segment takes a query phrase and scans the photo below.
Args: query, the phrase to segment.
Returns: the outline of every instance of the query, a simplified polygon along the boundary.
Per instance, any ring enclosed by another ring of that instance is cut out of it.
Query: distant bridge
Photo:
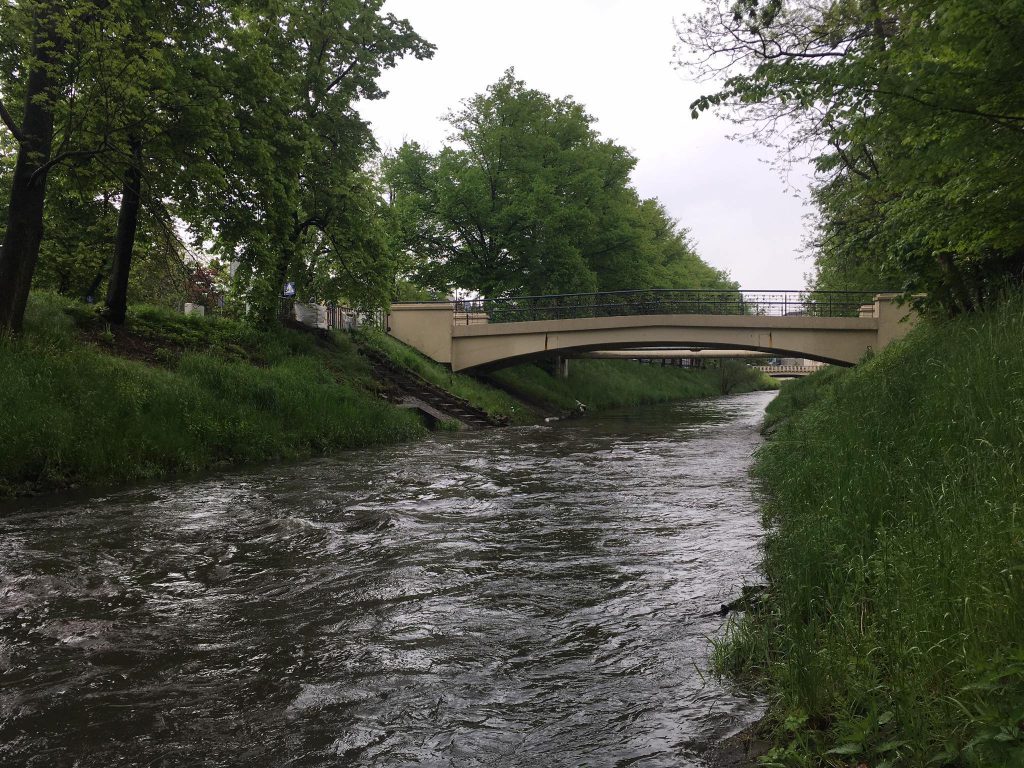
[[[450,364],[455,371],[481,367],[499,367],[539,357],[562,357],[595,350],[677,349],[681,350],[722,349],[755,351],[782,357],[795,357],[848,366],[902,336],[912,327],[917,317],[897,305],[894,293],[852,292],[649,290],[443,302],[393,304],[387,320],[387,332],[439,362]]]
[[[820,366],[808,365],[756,365],[752,367],[768,375],[773,378],[788,378],[801,377],[809,375],[820,369]]]

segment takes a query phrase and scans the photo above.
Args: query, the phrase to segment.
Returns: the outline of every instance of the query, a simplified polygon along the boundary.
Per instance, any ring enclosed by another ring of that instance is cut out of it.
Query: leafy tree
[[[1024,280],[1024,190],[1017,179],[1024,155],[1024,27],[1019,23],[1024,8],[1018,0],[826,1],[741,0],[727,4],[710,1],[703,13],[689,18],[680,30],[684,44],[701,55],[693,67],[699,76],[726,75],[724,87],[693,102],[694,114],[716,106],[732,112],[759,137],[814,156],[822,178],[814,193],[819,206],[820,275],[826,278],[843,270],[839,262],[851,258],[855,244],[870,248],[861,261],[875,276],[900,275],[908,292],[927,292],[929,305],[951,313],[969,310],[989,301],[1007,284]]]
[[[235,97],[229,123],[233,144],[220,160],[224,188],[191,198],[186,219],[206,222],[199,233],[212,239],[225,259],[239,259],[241,290],[263,321],[273,318],[282,284],[294,278],[304,298],[333,300],[343,296],[360,305],[386,305],[394,270],[387,262],[386,229],[378,220],[379,201],[371,179],[362,169],[375,145],[369,126],[353,110],[356,99],[377,99],[385,95],[376,82],[381,72],[405,55],[430,58],[434,47],[415,34],[408,22],[379,12],[384,0],[334,0],[314,5],[293,0],[273,15],[255,12],[230,30],[218,64]]]
[[[466,100],[460,109],[448,115],[453,144],[434,155],[409,142],[384,164],[384,177],[405,250],[419,255],[417,280],[423,285],[446,292],[455,287],[479,291],[488,296],[559,293],[715,283],[724,277],[699,261],[682,232],[655,201],[642,202],[628,181],[636,160],[623,147],[600,137],[583,107],[569,98],[557,99],[527,87],[510,70],[485,92]]]
[[[14,69],[20,86],[13,94],[6,86],[0,93],[0,118],[17,144],[17,159],[12,176],[3,244],[0,253],[0,330],[20,331],[41,240],[46,183],[51,161],[54,131],[54,103],[59,99],[67,41],[71,28],[88,9],[85,5],[68,8],[62,3],[43,0],[36,3],[0,4],[0,45],[5,70]],[[12,95],[24,105],[19,120],[7,106]],[[11,50],[22,54],[16,65],[11,60]]]
[[[160,209],[167,185],[155,183],[159,163],[176,174],[187,160],[182,152],[170,153],[171,136],[185,137],[197,124],[183,119],[183,104],[196,111],[195,93],[180,86],[193,79],[192,61],[181,61],[179,50],[201,51],[215,14],[165,3],[142,3],[137,0],[112,0],[101,3],[8,3],[1,9],[4,51],[0,73],[0,93],[25,100],[25,120],[48,125],[47,139],[36,138],[5,109],[5,123],[19,145],[19,156],[32,171],[25,179],[14,172],[9,219],[0,266],[7,294],[0,290],[0,325],[17,328],[39,255],[44,257],[41,282],[93,295],[111,263],[114,271],[107,298],[112,321],[123,321],[132,251],[141,210],[148,205]],[[164,224],[170,215],[158,209],[150,221]],[[119,203],[119,214],[111,220],[114,203]],[[47,186],[54,192],[47,203]]]
[[[60,164],[74,163],[74,178],[58,176],[58,197],[45,214],[57,236],[42,251],[55,259],[40,274],[68,290],[73,283],[95,294],[105,263],[111,266],[106,312],[113,322],[123,322],[137,236],[144,237],[142,252],[176,253],[183,247],[162,247],[183,221],[197,238],[215,243],[226,257],[243,260],[246,296],[262,318],[272,317],[282,282],[299,277],[307,292],[345,293],[360,303],[386,303],[391,280],[376,191],[361,167],[374,144],[368,127],[353,110],[355,99],[383,97],[375,78],[404,55],[430,56],[433,48],[416,35],[406,21],[379,12],[384,0],[330,0],[317,4],[288,0],[273,6],[230,0],[202,5],[112,0],[104,3],[18,3],[0,7],[0,35],[5,43],[0,95],[24,98],[27,125],[19,125],[5,107],[2,115],[27,170],[14,172],[9,209],[16,226],[7,225],[0,267],[0,303],[9,309],[7,321],[0,305],[0,325],[18,326],[42,239],[46,177]],[[118,211],[112,236],[103,232],[116,202]]]
[[[738,290],[738,284],[730,279],[727,273],[710,266],[699,257],[690,241],[687,230],[681,227],[678,221],[672,219],[659,201],[651,199],[642,201],[639,210],[643,240],[641,248],[648,257],[653,269],[646,277],[643,287],[662,288],[690,288]]]

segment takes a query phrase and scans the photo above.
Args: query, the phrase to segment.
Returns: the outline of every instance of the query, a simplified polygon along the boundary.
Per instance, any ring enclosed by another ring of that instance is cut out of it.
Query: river
[[[774,393],[753,393],[532,427],[437,435],[424,442],[92,495],[20,501],[0,510],[0,766],[645,766],[699,766],[707,745],[758,717],[759,702],[725,688],[706,671],[709,642],[724,623],[716,610],[756,578],[760,520],[747,474],[764,406]]]

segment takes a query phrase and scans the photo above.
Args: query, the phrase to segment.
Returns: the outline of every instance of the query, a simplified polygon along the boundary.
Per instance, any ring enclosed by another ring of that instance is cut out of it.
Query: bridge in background
[[[449,364],[456,371],[482,367],[498,367],[540,357],[565,357],[598,350],[742,350],[850,366],[871,350],[877,351],[906,334],[917,318],[896,304],[893,293],[849,292],[648,290],[442,302],[393,304],[387,320],[387,332],[436,361]]]
[[[811,374],[820,369],[820,366],[808,365],[755,365],[754,368],[764,373],[773,378],[785,379],[792,378],[800,378]]]

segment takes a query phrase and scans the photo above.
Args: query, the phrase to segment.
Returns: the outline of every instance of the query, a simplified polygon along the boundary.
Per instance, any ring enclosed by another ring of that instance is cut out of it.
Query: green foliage
[[[558,99],[528,87],[509,70],[500,80],[447,116],[455,143],[433,156],[414,143],[407,143],[382,167],[401,246],[411,255],[408,270],[415,272],[419,283],[438,290],[470,289],[491,297],[516,294],[543,294],[651,287],[733,287],[724,274],[706,265],[695,255],[686,235],[656,201],[641,201],[628,180],[636,161],[625,148],[599,136],[583,106],[568,98]]]
[[[240,259],[239,287],[264,321],[272,320],[283,282],[295,281],[300,299],[334,301],[342,299],[355,306],[373,308],[387,305],[397,266],[391,259],[390,232],[381,216],[382,201],[373,179],[362,169],[375,145],[369,127],[353,108],[357,99],[381,99],[385,94],[375,83],[380,74],[406,55],[429,59],[434,48],[413,32],[409,22],[381,12],[383,0],[335,0],[322,4],[288,3],[273,14],[247,13],[247,25],[231,27],[226,34],[229,44],[217,62],[227,92],[237,95],[228,122],[232,144],[225,156],[223,184],[189,203],[189,208],[226,260]],[[223,195],[235,204],[224,209]]]
[[[722,394],[719,372],[715,370],[693,370],[655,365],[643,365],[628,360],[570,360],[568,379],[555,378],[538,365],[526,364],[505,368],[489,374],[488,378],[515,395],[550,408],[574,412],[582,402],[588,410],[602,410],[615,407],[635,406],[712,396]],[[732,392],[740,392],[776,388],[776,383],[754,371],[755,376],[745,377],[743,382],[737,382]]]
[[[1024,508],[1024,346],[1024,299],[1017,297],[995,310],[922,326],[869,361],[843,374],[827,373],[783,389],[776,418],[804,403],[803,410],[787,419],[757,456],[756,475],[765,492],[767,604],[732,628],[718,657],[726,668],[757,674],[768,687],[774,721],[797,723],[781,731],[773,765],[819,765],[823,764],[1013,766],[1024,760],[1024,661],[1020,645],[1024,614]]]
[[[137,313],[133,325],[140,334],[186,350],[159,367],[123,359],[81,344],[73,317],[61,311],[64,301],[55,296],[35,295],[30,305],[24,338],[0,342],[0,496],[35,487],[46,489],[82,483],[113,483],[207,469],[221,464],[295,458],[347,448],[411,439],[424,433],[415,416],[389,406],[359,385],[368,381],[368,371],[352,346],[319,347],[310,335],[284,331],[262,336],[243,324],[181,317],[179,323],[157,308]],[[264,362],[260,367],[222,355],[229,344],[261,350]]]
[[[779,388],[779,383],[766,374],[739,360],[723,359],[709,369],[714,372],[719,391],[722,395],[759,390],[775,389]]]
[[[375,147],[370,129],[353,108],[357,100],[384,97],[375,80],[403,56],[430,57],[434,48],[415,34],[408,22],[382,11],[383,0],[335,0],[313,5],[292,0],[265,8],[221,0],[202,6],[117,0],[104,3],[5,3],[0,8],[0,99],[5,107],[24,102],[27,70],[35,66],[32,45],[41,28],[52,33],[46,65],[55,86],[34,100],[50,110],[55,126],[45,227],[36,286],[76,296],[97,295],[109,271],[120,196],[131,173],[141,174],[141,207],[132,271],[131,298],[179,306],[186,298],[191,257],[179,234],[182,223],[203,246],[212,245],[227,263],[239,259],[238,292],[256,318],[272,320],[283,282],[294,281],[303,300],[344,301],[359,307],[386,306],[396,269],[380,191],[364,167]],[[14,149],[6,132],[0,145],[0,176],[7,187]]]
[[[894,279],[910,293],[926,293],[922,304],[951,315],[996,301],[1004,286],[1024,280],[1024,192],[1017,173],[1024,159],[1024,30],[1020,0],[949,0],[853,2],[842,0],[758,3],[743,1],[725,13],[717,1],[684,25],[683,41],[700,55],[697,73],[719,78],[723,69],[729,73],[723,89],[694,103],[695,112],[719,106],[736,111],[759,138],[781,141],[786,150],[815,156],[821,180],[814,192],[819,214],[816,285],[820,288],[839,288],[864,280],[857,288],[885,288]]]

